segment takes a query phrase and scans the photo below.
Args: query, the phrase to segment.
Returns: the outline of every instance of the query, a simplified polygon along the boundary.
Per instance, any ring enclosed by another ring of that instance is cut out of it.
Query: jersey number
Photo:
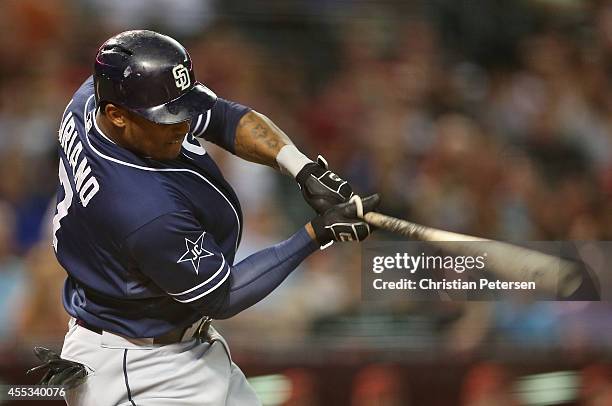
[[[57,211],[53,219],[53,246],[56,252],[58,244],[57,233],[61,226],[60,222],[68,213],[68,211],[72,203],[74,193],[68,177],[66,169],[62,160],[60,158],[59,167],[59,180],[64,190],[64,197],[62,201],[57,204]]]

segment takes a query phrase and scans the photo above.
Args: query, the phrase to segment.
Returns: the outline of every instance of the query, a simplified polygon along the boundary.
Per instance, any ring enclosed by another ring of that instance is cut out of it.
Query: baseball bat
[[[364,215],[364,219],[373,226],[417,240],[424,241],[450,252],[455,255],[472,255],[481,253],[473,242],[486,242],[487,254],[487,263],[486,270],[508,281],[525,282],[531,281],[536,283],[536,289],[563,297],[567,297],[574,293],[582,284],[583,278],[578,264],[564,259],[526,248],[503,242],[450,232],[425,226],[375,212],[369,212]],[[453,244],[443,244],[448,242]]]

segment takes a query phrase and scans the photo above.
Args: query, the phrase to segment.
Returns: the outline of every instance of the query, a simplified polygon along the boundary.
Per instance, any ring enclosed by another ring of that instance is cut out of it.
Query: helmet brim
[[[130,109],[135,113],[153,122],[160,124],[173,124],[188,121],[204,113],[212,108],[216,101],[217,97],[215,93],[197,81],[194,87],[180,97],[161,105],[145,108]]]

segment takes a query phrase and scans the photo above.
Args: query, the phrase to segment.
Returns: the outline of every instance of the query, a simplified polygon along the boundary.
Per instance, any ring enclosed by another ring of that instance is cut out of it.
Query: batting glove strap
[[[352,202],[335,205],[324,213],[314,218],[311,223],[317,239],[320,245],[324,245],[332,241],[361,241],[368,237],[372,231],[371,227],[362,219],[358,217],[356,204]],[[380,201],[378,194],[373,195],[362,199],[363,212],[366,213],[375,209],[378,205]]]
[[[296,180],[300,187],[305,200],[309,205],[319,213],[323,213],[334,205],[348,201],[353,194],[352,189],[348,182],[341,178],[329,169],[327,163],[323,157],[319,156],[316,163],[312,163],[306,164],[296,176]]]

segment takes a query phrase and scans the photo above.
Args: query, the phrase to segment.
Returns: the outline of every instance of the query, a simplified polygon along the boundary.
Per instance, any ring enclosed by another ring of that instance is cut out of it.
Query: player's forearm
[[[218,319],[229,318],[253,305],[263,299],[282,283],[293,270],[308,256],[319,248],[318,244],[314,241],[307,229],[301,229],[289,239],[254,254],[232,267],[228,290],[223,302],[211,316]]]
[[[246,160],[266,165],[278,169],[284,169],[294,176],[297,174],[286,170],[288,168],[283,167],[283,160],[278,160],[281,149],[286,146],[292,146],[289,148],[290,154],[285,160],[293,162],[300,167],[296,169],[298,170],[306,164],[311,161],[297,150],[287,135],[266,116],[255,111],[250,111],[241,118],[236,130],[235,145],[235,151],[236,155]],[[284,152],[281,156],[287,156],[287,148]]]
[[[242,117],[236,130],[235,147],[236,155],[244,159],[276,168],[278,168],[276,157],[282,147],[292,143],[287,135],[279,128],[267,117],[255,111],[251,111]]]

